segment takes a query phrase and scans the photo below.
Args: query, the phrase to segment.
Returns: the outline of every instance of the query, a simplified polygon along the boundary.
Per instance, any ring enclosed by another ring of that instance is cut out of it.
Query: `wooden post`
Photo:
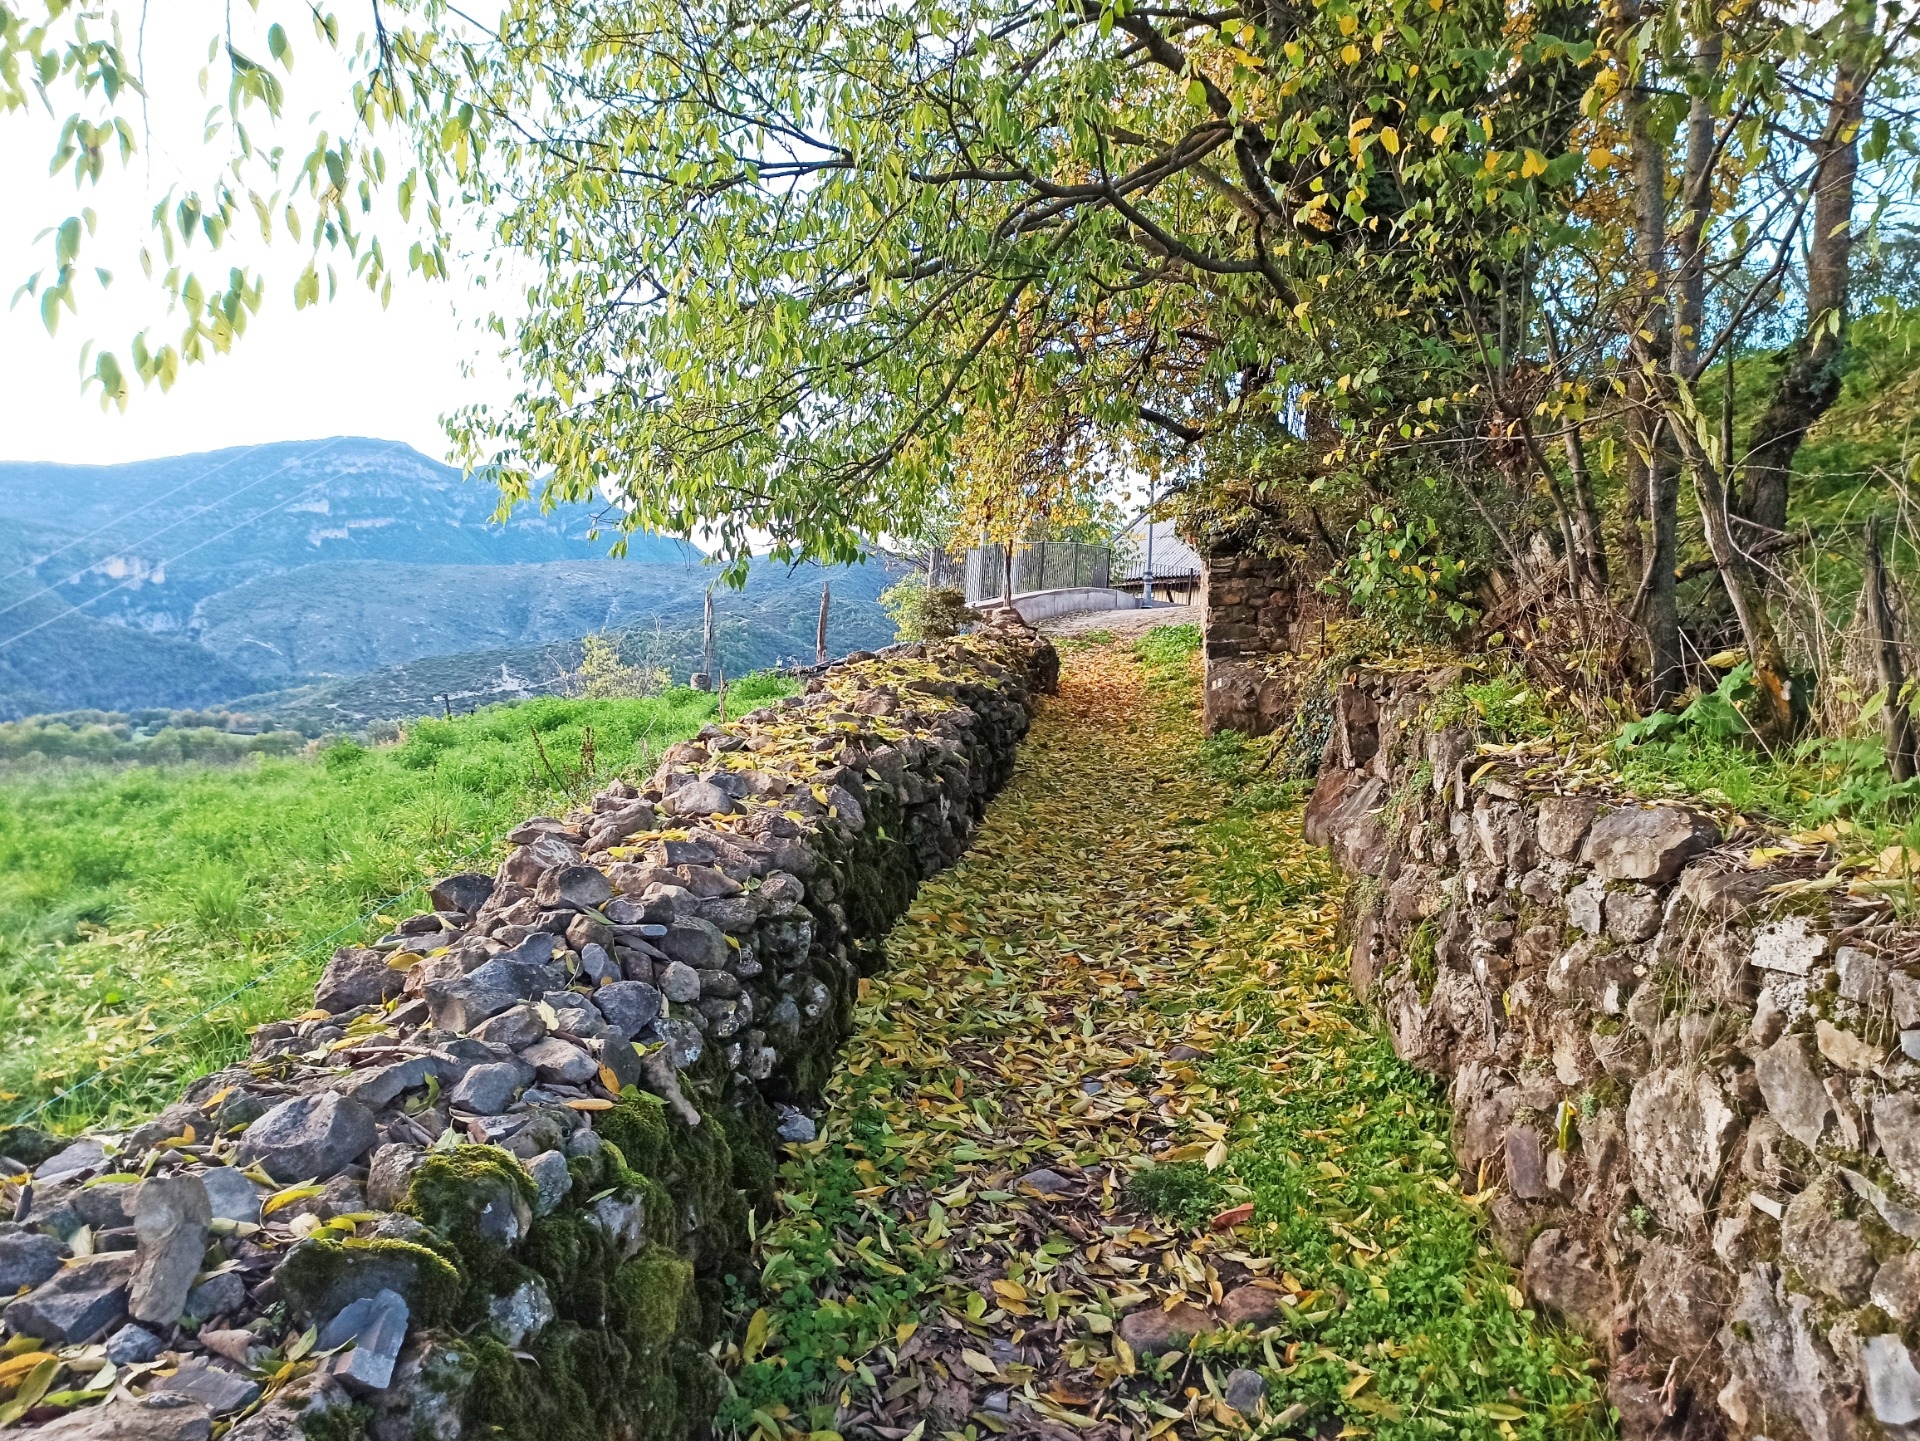
[[[830,603],[830,582],[823,581],[818,617],[816,636],[816,664],[823,666],[828,663],[828,649],[827,640]]]
[[[711,584],[706,591],[704,599],[703,630],[703,671],[710,677],[714,675],[716,669],[715,654],[715,611]]]
[[[1878,517],[1869,520],[1866,527],[1867,564],[1864,588],[1866,622],[1871,636],[1876,675],[1886,695],[1881,712],[1888,768],[1893,781],[1902,782],[1915,776],[1915,740],[1911,716],[1900,695],[1904,685],[1904,670],[1898,645],[1886,579]]]

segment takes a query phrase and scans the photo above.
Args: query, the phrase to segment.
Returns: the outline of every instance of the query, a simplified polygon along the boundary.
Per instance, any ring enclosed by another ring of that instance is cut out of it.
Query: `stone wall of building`
[[[1268,734],[1291,715],[1292,697],[1284,668],[1273,663],[1274,658],[1297,651],[1309,632],[1318,633],[1319,611],[1295,564],[1259,555],[1216,553],[1205,558],[1201,591],[1206,676],[1203,697],[1203,723],[1207,735],[1230,729],[1254,736]]]
[[[1307,823],[1309,839],[1331,847],[1353,879],[1346,915],[1354,987],[1380,1012],[1403,1059],[1450,1082],[1462,1186],[1484,1198],[1495,1242],[1522,1272],[1530,1302],[1588,1335],[1610,1366],[1610,1395],[1629,1441],[1729,1436],[1809,1441],[1914,1436],[1920,1408],[1920,1132],[1920,933],[1901,919],[1887,885],[1839,873],[1828,848],[1745,829],[1730,837],[1712,817],[1680,805],[1646,803],[1572,776],[1553,745],[1485,747],[1440,704],[1458,676],[1361,673],[1342,687]]]
[[[924,879],[961,856],[991,797],[1007,782],[1039,694],[1055,687],[1059,664],[1050,644],[1018,624],[836,663],[792,697],[670,748],[651,778],[613,784],[575,812],[526,821],[494,873],[447,876],[431,888],[432,909],[332,958],[307,1014],[256,1031],[250,1061],[196,1081],[179,1103],[134,1129],[58,1138],[20,1127],[0,1132],[0,1343],[0,1422],[37,1441],[206,1441],[217,1425],[234,1441],[456,1441],[467,1435],[541,1441],[613,1437],[652,1441],[705,1433],[723,1384],[707,1350],[723,1323],[728,1277],[749,1269],[748,1207],[768,1211],[780,1142],[812,1139],[808,1114],[849,1028],[858,976],[880,963],[882,938]]]

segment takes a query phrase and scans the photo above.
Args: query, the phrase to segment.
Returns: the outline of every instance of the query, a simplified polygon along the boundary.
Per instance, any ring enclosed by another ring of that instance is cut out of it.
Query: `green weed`
[[[682,688],[649,699],[539,700],[414,724],[398,745],[368,748],[344,740],[324,747],[319,758],[255,756],[233,764],[123,767],[75,764],[0,777],[0,1030],[11,1042],[0,1062],[0,1115],[17,1112],[84,1081],[48,1118],[64,1127],[145,1112],[173,1098],[184,1081],[241,1055],[248,1026],[301,1010],[319,970],[336,945],[360,941],[424,901],[413,888],[461,864],[491,870],[493,839],[530,813],[569,805],[568,790],[649,769],[662,747],[693,733],[713,716],[718,698]],[[728,690],[732,715],[792,688],[776,677],[748,677]],[[389,912],[357,925],[367,909],[396,896]],[[196,1014],[243,986],[249,988],[203,1019]]]

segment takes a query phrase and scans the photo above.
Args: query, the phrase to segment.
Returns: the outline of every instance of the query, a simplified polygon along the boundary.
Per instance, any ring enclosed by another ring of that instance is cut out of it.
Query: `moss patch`
[[[325,1320],[355,1298],[385,1287],[400,1293],[423,1325],[437,1325],[454,1317],[466,1282],[454,1263],[428,1246],[392,1239],[305,1240],[293,1249],[276,1273],[284,1295],[296,1317]]]

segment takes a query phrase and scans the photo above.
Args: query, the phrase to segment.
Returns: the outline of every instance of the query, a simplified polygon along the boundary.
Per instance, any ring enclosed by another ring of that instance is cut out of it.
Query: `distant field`
[[[189,764],[116,768],[82,764],[0,777],[0,1036],[0,1123],[84,1080],[84,1086],[37,1121],[66,1126],[145,1111],[172,1098],[185,1081],[243,1052],[247,1027],[303,1009],[317,973],[334,947],[373,933],[420,901],[414,888],[465,861],[490,870],[492,840],[529,813],[556,809],[614,775],[638,771],[644,760],[713,718],[714,697],[681,688],[647,700],[542,699],[414,725],[397,745],[368,749],[343,743],[316,758],[256,756],[229,767]],[[778,678],[750,677],[729,692],[734,714],[791,689]],[[586,729],[593,732],[593,771],[581,773]],[[387,911],[360,924],[364,913],[397,896]]]

